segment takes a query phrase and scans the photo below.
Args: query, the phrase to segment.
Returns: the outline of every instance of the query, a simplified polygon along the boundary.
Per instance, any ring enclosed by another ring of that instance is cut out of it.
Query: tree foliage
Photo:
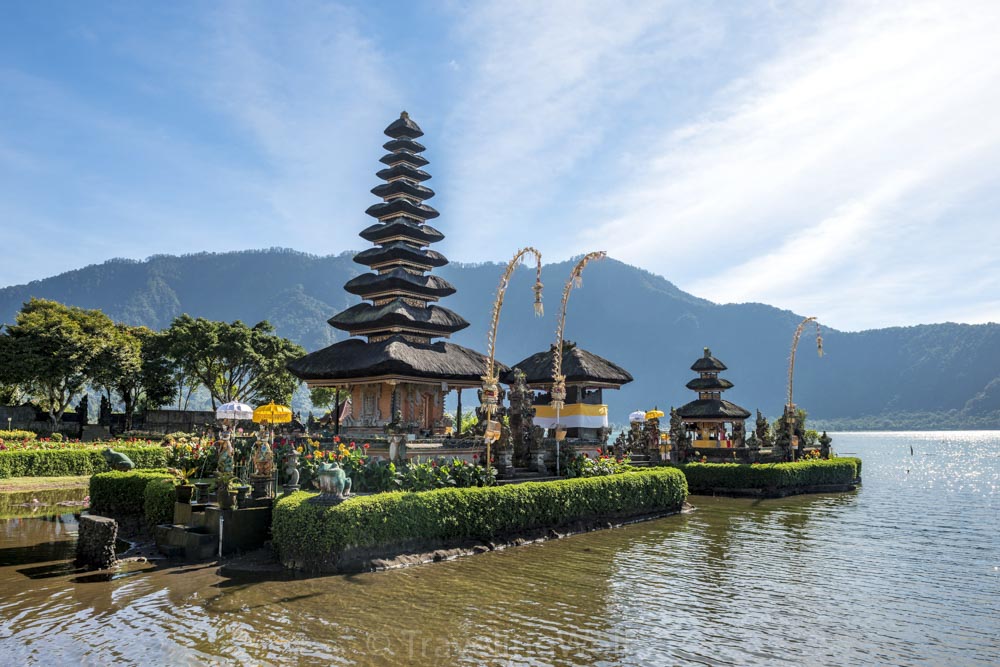
[[[142,406],[155,408],[171,401],[176,392],[172,367],[165,355],[164,336],[145,327],[136,327],[116,323],[112,342],[97,359],[94,383],[109,393],[115,393],[123,404],[126,430],[131,430],[133,414]]]
[[[19,387],[38,402],[47,411],[54,426],[60,422],[65,411],[86,385],[94,380],[99,371],[100,360],[113,344],[116,332],[113,322],[100,311],[67,306],[54,301],[33,298],[24,304],[13,325],[8,325],[0,339],[0,382]]]
[[[250,327],[238,320],[230,323],[194,318],[185,314],[175,319],[170,328],[165,332],[167,353],[175,366],[185,374],[196,378],[210,393],[214,408],[219,404],[235,400],[252,403],[271,401],[287,404],[299,381],[286,370],[286,363],[306,353],[299,345],[275,334],[274,329],[266,320]]]

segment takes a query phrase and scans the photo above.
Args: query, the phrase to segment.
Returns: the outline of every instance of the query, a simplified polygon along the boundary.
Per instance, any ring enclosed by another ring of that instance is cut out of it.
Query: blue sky
[[[667,277],[683,289],[718,302],[760,301],[797,311],[844,330],[943,321],[1000,322],[1000,2],[520,2],[492,2],[147,2],[40,2],[0,4],[0,224],[4,250],[0,285],[21,283],[114,257],[282,246],[323,254],[364,247],[356,233],[365,226],[385,126],[405,108],[424,129],[445,253],[455,261],[506,260],[520,245],[536,245],[550,262],[598,249]]]

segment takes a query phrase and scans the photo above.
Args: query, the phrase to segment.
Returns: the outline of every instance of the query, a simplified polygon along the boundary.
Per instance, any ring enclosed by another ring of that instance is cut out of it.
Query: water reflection
[[[72,550],[75,528],[72,516],[7,521],[0,532],[0,664],[58,658],[75,662],[160,664],[218,662],[387,665],[782,664],[942,664],[991,665],[1000,661],[996,620],[1000,615],[1000,549],[996,507],[1000,437],[996,434],[838,435],[838,447],[865,457],[864,489],[852,494],[764,500],[695,497],[696,513],[453,561],[395,571],[342,577],[254,579],[220,577],[215,566],[154,567],[102,582],[68,573],[32,580],[23,569],[58,565]]]

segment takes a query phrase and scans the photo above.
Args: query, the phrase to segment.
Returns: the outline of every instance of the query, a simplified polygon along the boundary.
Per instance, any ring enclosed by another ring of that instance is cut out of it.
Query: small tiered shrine
[[[430,434],[443,434],[444,397],[452,389],[480,387],[487,362],[485,355],[442,340],[470,325],[464,318],[436,303],[457,290],[447,281],[429,273],[435,268],[444,266],[449,260],[428,246],[443,240],[444,234],[426,223],[440,214],[424,202],[435,195],[424,183],[432,176],[422,169],[429,161],[420,155],[426,148],[416,140],[424,134],[405,111],[384,130],[390,140],[383,145],[388,152],[379,160],[387,166],[376,174],[384,182],[370,191],[383,199],[365,212],[377,221],[359,234],[375,246],[355,255],[354,261],[372,269],[346,282],[345,289],[365,301],[330,318],[329,325],[347,332],[352,337],[289,363],[288,369],[311,387],[339,387],[351,391],[352,409],[344,424],[348,429],[380,429],[391,422],[398,428]]]
[[[727,370],[726,365],[712,355],[710,349],[706,347],[703,355],[690,368],[700,375],[687,383],[686,387],[698,393],[698,399],[681,406],[676,411],[690,436],[690,448],[696,451],[744,448],[745,420],[751,416],[749,411],[722,398],[722,393],[734,386],[732,382],[719,377],[719,372]]]
[[[563,341],[562,372],[565,377],[566,393],[565,404],[559,413],[558,424],[566,430],[566,438],[606,443],[608,431],[608,410],[603,398],[603,389],[617,389],[634,380],[629,372],[610,361],[579,347],[573,342]],[[529,389],[538,392],[534,397],[534,425],[547,429],[556,428],[556,411],[551,405],[551,392],[554,381],[553,368],[555,349],[554,344],[549,350],[537,353],[515,364],[513,368],[520,369],[525,375],[525,383]],[[510,384],[513,377],[512,372],[502,377],[505,383]]]

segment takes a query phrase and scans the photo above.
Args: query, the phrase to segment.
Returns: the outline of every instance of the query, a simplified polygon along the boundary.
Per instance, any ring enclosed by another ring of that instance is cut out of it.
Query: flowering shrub
[[[567,478],[580,477],[593,477],[617,474],[636,470],[628,457],[617,458],[609,455],[599,448],[597,458],[591,458],[587,453],[568,457],[563,463],[563,469]]]
[[[0,430],[0,441],[14,441],[33,440],[38,436],[32,431],[13,429],[15,430]]]
[[[207,476],[214,472],[217,466],[217,453],[213,443],[209,441],[203,441],[198,438],[176,440],[167,446],[168,452],[167,463],[168,467],[180,469],[193,469],[197,471],[196,476]]]
[[[496,469],[472,464],[456,457],[449,460],[441,458],[425,462],[416,461],[408,463],[400,473],[399,488],[410,491],[422,491],[434,489],[454,487],[459,488],[493,486],[496,481]]]
[[[497,470],[491,467],[487,468],[456,458],[449,459],[441,458],[423,462],[418,461],[408,462],[399,468],[391,461],[377,460],[368,454],[370,443],[345,442],[335,436],[331,447],[325,449],[321,441],[305,438],[296,443],[281,441],[275,448],[275,457],[283,476],[285,457],[291,453],[297,454],[300,476],[299,484],[303,489],[318,488],[317,469],[323,463],[334,462],[340,465],[351,479],[353,491],[378,493],[399,490],[426,490],[438,488],[487,486],[495,484]]]

